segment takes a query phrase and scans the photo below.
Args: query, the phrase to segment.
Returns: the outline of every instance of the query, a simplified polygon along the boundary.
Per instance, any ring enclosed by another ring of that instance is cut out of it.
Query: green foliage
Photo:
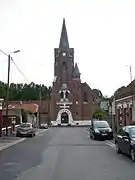
[[[100,109],[96,109],[94,113],[93,114],[93,118],[96,119],[103,120],[107,117],[107,113],[104,111]]]
[[[20,83],[20,84],[11,83],[9,89],[9,100],[37,100],[41,99],[43,100],[50,99],[52,90],[51,85],[50,87],[46,87],[45,85],[34,84],[36,83],[31,82],[30,84],[24,84]],[[4,83],[0,81],[0,98],[4,98],[5,100],[6,95],[6,91],[7,85]]]

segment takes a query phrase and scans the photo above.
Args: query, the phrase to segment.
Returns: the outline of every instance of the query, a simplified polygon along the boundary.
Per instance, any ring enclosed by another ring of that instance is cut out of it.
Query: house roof
[[[12,109],[12,105],[15,109],[14,105],[15,106],[20,105],[21,104],[34,104],[38,105],[38,111],[41,113],[47,113],[49,110],[50,100],[45,100],[39,101],[41,100],[36,100],[34,101],[9,101],[9,109],[11,107]],[[26,109],[26,106],[27,106],[28,107],[28,105],[26,105],[25,105],[25,107]],[[4,106],[5,108],[5,104],[4,102]],[[31,106],[30,109],[32,109]],[[35,105],[34,107],[36,107]]]
[[[118,89],[117,94],[116,92],[115,99],[117,99],[122,98],[130,95],[135,94],[135,78],[131,83],[126,86],[124,86]]]
[[[13,104],[9,104],[8,107],[10,109],[23,109],[27,111],[30,111],[32,113],[36,113],[38,110],[38,104],[32,103],[25,103],[19,104],[21,103],[16,104],[12,103]]]

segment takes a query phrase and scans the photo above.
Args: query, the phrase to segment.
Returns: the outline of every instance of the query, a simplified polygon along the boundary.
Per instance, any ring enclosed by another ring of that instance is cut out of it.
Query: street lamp
[[[6,95],[6,136],[8,136],[8,107],[9,93],[9,88],[10,74],[10,70],[11,58],[11,54],[14,54],[20,52],[20,50],[15,50],[17,51],[12,52],[7,55],[8,57],[8,73],[7,82]]]

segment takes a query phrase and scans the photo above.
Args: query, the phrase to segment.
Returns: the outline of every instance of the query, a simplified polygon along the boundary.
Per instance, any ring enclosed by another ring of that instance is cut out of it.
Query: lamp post
[[[132,78],[132,70],[131,65],[129,66],[130,70],[130,74],[131,88],[131,97],[132,95],[131,99],[132,97],[131,101],[132,115],[131,123],[132,121],[132,124],[134,120],[133,119],[133,114],[134,108],[133,110],[134,104],[134,95],[133,91]]]
[[[6,95],[6,136],[8,136],[8,107],[9,93],[9,88],[10,74],[10,70],[11,58],[11,54],[14,54],[20,52],[20,50],[19,50],[12,52],[6,56],[8,56],[8,73],[7,82]]]
[[[2,129],[3,123],[2,116],[2,112],[3,100],[5,99],[0,98],[0,138],[2,135]]]

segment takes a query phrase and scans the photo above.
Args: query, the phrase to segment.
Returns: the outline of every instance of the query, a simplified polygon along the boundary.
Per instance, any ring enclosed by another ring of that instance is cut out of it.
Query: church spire
[[[65,19],[63,19],[63,22],[61,34],[59,48],[60,48],[64,47],[69,48],[69,45],[67,33],[65,21]]]

